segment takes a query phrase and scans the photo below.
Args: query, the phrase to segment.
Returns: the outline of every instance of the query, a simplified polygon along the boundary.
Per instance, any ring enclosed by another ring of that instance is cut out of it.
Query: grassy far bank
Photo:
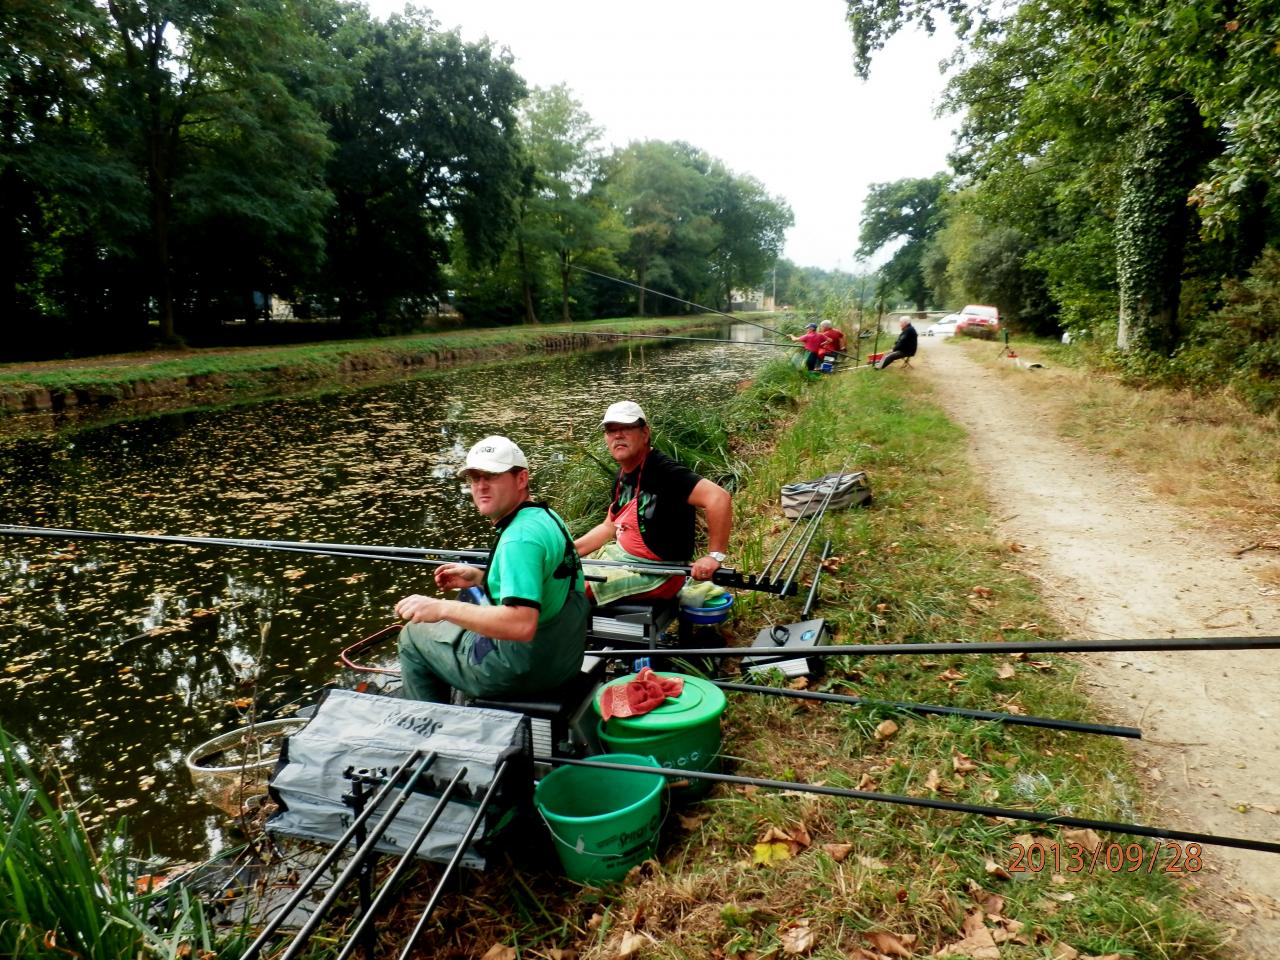
[[[470,329],[373,339],[346,340],[282,346],[222,348],[137,353],[47,362],[0,365],[0,392],[34,387],[61,390],[175,378],[217,376],[231,377],[284,372],[298,378],[341,372],[344,363],[363,360],[367,364],[420,362],[432,357],[447,359],[451,353],[510,348],[524,349],[571,334],[593,334],[603,332],[637,333],[697,330],[725,322],[717,315],[701,315],[689,317],[627,318],[577,323]],[[751,315],[750,319],[768,318],[770,314]]]
[[[1166,875],[1167,852],[1152,872],[1072,871],[1065,847],[1061,869],[1015,870],[1015,843],[1093,841],[1089,836],[955,814],[719,786],[699,805],[671,811],[664,828],[659,861],[608,892],[576,888],[559,876],[549,844],[451,887],[419,948],[423,955],[481,957],[500,944],[523,956],[596,958],[813,956],[823,958],[948,955],[1023,958],[1056,956],[1223,957],[1215,931],[1182,902],[1196,874]],[[876,501],[871,509],[828,514],[820,538],[831,537],[834,556],[821,582],[815,615],[826,617],[843,643],[1055,638],[1058,632],[1019,566],[1016,548],[993,538],[980,487],[966,467],[962,433],[923,398],[909,393],[917,380],[858,371],[818,381],[800,408],[786,413],[784,373],[756,384],[774,391],[777,432],[734,426],[733,461],[744,465],[736,500],[735,560],[741,569],[759,569],[785,526],[776,502],[780,484],[847,467],[869,470]],[[1081,735],[786,701],[731,693],[723,747],[728,768],[747,775],[1151,823],[1117,742]],[[835,659],[816,687],[845,693],[1077,719],[1096,719],[1075,686],[1069,658],[957,657]],[[795,622],[803,601],[739,594],[733,641],[746,644],[765,623]],[[385,956],[415,921],[436,870],[404,890],[382,930]],[[317,941],[311,956],[332,955],[334,940]],[[739,424],[733,407],[716,413],[724,423]],[[760,407],[762,394],[744,392],[742,402]],[[1160,848],[1141,843],[1144,866]],[[1100,837],[1128,849],[1131,837]]]

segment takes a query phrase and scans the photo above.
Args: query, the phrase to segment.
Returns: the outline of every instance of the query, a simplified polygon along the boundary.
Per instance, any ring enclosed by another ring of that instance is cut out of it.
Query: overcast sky
[[[518,71],[532,87],[566,83],[613,146],[644,139],[684,140],[719,158],[738,174],[750,174],[790,204],[796,218],[783,255],[800,265],[854,270],[861,210],[870,184],[931,175],[945,169],[954,119],[933,117],[943,83],[937,66],[951,51],[954,37],[900,36],[875,58],[868,82],[858,81],[852,66],[852,43],[840,0],[437,0],[424,3],[447,30],[458,26],[465,40],[489,39],[512,50]],[[403,8],[401,0],[367,0],[376,16]]]

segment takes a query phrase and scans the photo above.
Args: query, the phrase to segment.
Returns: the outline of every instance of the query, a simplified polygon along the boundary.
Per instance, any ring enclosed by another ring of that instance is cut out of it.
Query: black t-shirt
[[[701,478],[691,470],[656,450],[650,450],[640,468],[625,475],[619,469],[615,482],[615,498],[610,507],[611,515],[615,515],[635,497],[636,473],[640,473],[640,496],[638,506],[638,524],[641,537],[650,551],[663,560],[678,563],[688,562],[692,557],[694,546],[695,508],[688,503],[688,498]]]

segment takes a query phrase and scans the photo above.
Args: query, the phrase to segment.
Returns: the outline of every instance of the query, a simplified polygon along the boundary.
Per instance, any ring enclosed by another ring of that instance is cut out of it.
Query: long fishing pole
[[[906,796],[870,791],[693,770],[642,766],[593,760],[580,760],[564,757],[535,757],[536,762],[661,775],[668,778],[695,779],[749,786],[948,811],[1041,824],[1070,827],[1130,835],[1275,853],[1280,853],[1280,843],[1227,836],[1176,830],[1008,808],[974,805],[938,799]]]
[[[877,707],[925,716],[953,716],[971,719],[995,721],[1009,724],[1136,739],[1141,739],[1141,730],[1133,727],[1100,724],[938,705],[876,699],[814,691],[713,680],[714,685],[724,690],[855,706]]]
[[[762,655],[781,660],[794,659],[798,656],[884,656],[938,654],[971,654],[1145,652],[1208,651],[1259,649],[1280,649],[1280,637],[1251,637],[1166,638],[1089,641],[1078,640],[1054,641],[958,642],[836,645],[820,645],[792,648],[764,647],[664,648],[586,650],[583,655],[616,657],[710,657],[731,658]]]
[[[436,565],[459,561],[483,568],[490,554],[487,550],[450,550],[425,547],[401,547],[246,539],[107,532],[59,528],[0,525],[0,536],[35,537],[58,539],[109,540],[202,547],[254,549],[315,555]],[[668,576],[692,576],[692,565],[585,559],[585,564],[633,570],[643,573]],[[743,574],[733,568],[721,567],[711,578],[715,583],[740,589],[779,593],[778,587],[751,574]]]
[[[787,336],[782,332],[752,320],[702,305],[679,297],[646,287],[637,283],[592,270],[572,263],[571,268],[591,275],[663,297],[711,313],[719,315],[738,322],[745,322],[779,336]]]
[[[621,338],[630,339],[634,338],[676,341],[701,342],[789,349],[803,349],[795,343],[784,343],[768,341],[741,341],[722,338],[712,338],[690,337],[656,334],[644,334],[601,331],[584,331],[574,331],[581,335],[605,338]],[[829,354],[849,358],[850,354],[842,351],[830,350]]]

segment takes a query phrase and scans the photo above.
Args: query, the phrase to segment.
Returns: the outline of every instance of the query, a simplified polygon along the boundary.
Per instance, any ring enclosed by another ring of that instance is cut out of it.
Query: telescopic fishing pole
[[[913,797],[870,791],[693,770],[643,766],[594,760],[581,760],[564,757],[534,757],[535,762],[660,775],[673,779],[691,779],[829,796],[955,812],[1041,824],[1070,827],[1160,839],[1237,848],[1280,854],[1280,843],[1227,836],[1168,829],[1017,809],[975,805],[930,798]]]
[[[592,270],[575,264],[570,264],[571,269],[650,293],[714,314],[725,317],[736,322],[745,322],[765,330],[777,336],[787,336],[780,331],[749,319],[712,308],[660,291],[651,289],[634,282]]]
[[[953,716],[971,719],[994,721],[1008,724],[1135,739],[1141,739],[1141,732],[1138,728],[1100,724],[938,705],[876,699],[815,691],[747,684],[713,679],[713,684],[723,690],[847,705],[876,707],[925,716]]]
[[[253,960],[280,926],[284,923],[328,868],[341,854],[347,845],[365,825],[369,819],[411,765],[422,761],[424,767],[434,762],[436,754],[424,755],[424,751],[416,750],[408,756],[388,778],[371,799],[353,820],[342,835],[300,883],[286,903],[264,926],[258,935],[241,956],[241,960]]]
[[[574,332],[581,335],[615,339],[651,339],[669,341],[701,342],[788,349],[797,349],[797,344],[766,341],[741,341],[722,338],[708,338],[653,334],[626,333],[607,331],[589,331],[583,330]],[[829,354],[849,358],[849,354],[843,351],[829,350]]]
[[[188,546],[263,550],[314,555],[422,564],[438,566],[453,562],[461,562],[484,568],[491,552],[484,550],[449,550],[427,547],[400,547],[245,539],[105,532],[60,528],[0,525],[0,536],[35,537],[58,539],[108,540]],[[584,559],[584,563],[603,567],[629,569],[644,573],[666,576],[692,576],[691,565]],[[728,567],[722,567],[711,577],[714,583],[732,588],[778,593],[778,586]]]
[[[1280,649],[1280,637],[1251,637],[1166,638],[1144,639],[1041,641],[961,642],[823,645],[788,648],[786,655],[777,647],[649,648],[630,650],[617,648],[584,651],[585,655],[620,658],[651,657],[709,657],[732,658],[764,655],[778,659],[793,659],[799,654],[806,656],[848,656],[852,657],[939,654],[969,654],[1149,652],[1213,651],[1259,649]]]

